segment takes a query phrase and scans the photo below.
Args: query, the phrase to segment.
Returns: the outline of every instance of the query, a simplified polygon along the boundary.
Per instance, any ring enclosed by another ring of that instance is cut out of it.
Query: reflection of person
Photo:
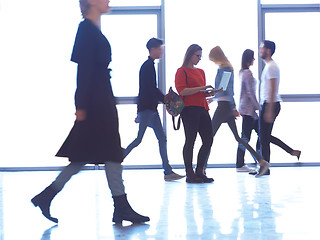
[[[199,62],[202,56],[202,49],[199,45],[193,44],[187,49],[182,66],[182,67],[177,70],[175,77],[175,86],[179,94],[184,100],[185,106],[181,114],[182,121],[184,126],[185,138],[185,143],[183,149],[183,155],[186,173],[186,182],[191,183],[213,182],[214,180],[205,176],[204,171],[205,162],[210,150],[213,141],[210,118],[208,111],[209,109],[206,99],[207,96],[212,96],[214,92],[209,93],[201,92],[201,90],[205,90],[213,87],[206,84],[205,74],[203,70],[195,67]],[[199,151],[197,162],[196,171],[194,172],[192,163],[193,159],[193,149],[198,132],[202,141],[202,145]]]
[[[278,93],[280,78],[280,70],[276,62],[272,58],[276,48],[275,43],[271,41],[265,40],[260,44],[259,54],[266,64],[261,75],[260,98],[261,109],[259,119],[259,137],[261,149],[261,153],[266,161],[270,162],[270,142],[272,129],[276,118],[280,111],[280,104],[281,98]],[[268,176],[270,173],[270,169],[266,173]]]
[[[220,85],[221,79],[224,71],[232,72],[229,82],[225,91],[215,94],[218,99],[218,106],[216,110],[212,119],[212,124],[213,138],[220,127],[221,124],[226,122],[231,130],[236,140],[244,146],[260,164],[260,170],[258,175],[257,173],[257,178],[262,173],[266,172],[269,168],[269,164],[265,161],[262,158],[248,143],[240,138],[237,131],[237,127],[235,121],[235,117],[239,116],[239,112],[237,111],[235,106],[233,86],[234,81],[233,68],[231,64],[219,46],[217,46],[211,50],[209,55],[209,59],[218,65],[219,67],[215,80],[215,85],[216,87]]]
[[[137,103],[138,111],[138,115],[137,120],[139,123],[139,129],[137,138],[124,150],[125,157],[131,152],[133,148],[137,147],[141,142],[147,127],[149,127],[153,129],[159,143],[159,149],[162,161],[162,165],[164,170],[164,179],[167,181],[171,181],[180,179],[184,177],[173,172],[168,160],[167,151],[167,142],[166,138],[161,122],[157,108],[159,100],[164,103],[164,96],[161,92],[156,85],[156,73],[154,65],[154,60],[160,58],[163,52],[162,47],[163,43],[161,39],[151,38],[147,43],[147,49],[149,50],[149,54],[148,60],[145,61],[141,67],[139,74],[139,86],[138,105]]]
[[[41,240],[50,240],[51,238],[52,230],[57,228],[58,226],[59,225],[55,225],[51,227],[50,228],[45,230],[42,235]]]
[[[39,206],[44,216],[48,219],[57,223],[58,219],[51,217],[50,210],[50,204],[53,199],[62,189],[72,176],[78,173],[85,164],[104,164],[107,180],[113,197],[115,210],[113,216],[113,222],[120,223],[125,220],[137,223],[149,221],[149,218],[138,214],[132,209],[127,200],[122,179],[122,167],[121,163],[123,158],[122,149],[120,145],[120,138],[118,130],[118,118],[115,100],[110,83],[110,78],[108,66],[111,60],[111,48],[108,41],[100,30],[100,19],[101,15],[109,11],[109,0],[80,0],[81,11],[84,19],[79,25],[73,49],[71,60],[78,64],[77,81],[77,87],[75,95],[76,115],[76,120],[73,127],[66,140],[58,152],[56,156],[69,158],[70,164],[64,168],[52,184],[31,200],[35,206]]]
[[[258,116],[255,110],[259,110],[259,104],[256,97],[256,86],[257,82],[249,68],[253,64],[254,60],[254,53],[251,49],[246,49],[243,53],[242,57],[242,61],[240,73],[241,84],[240,97],[239,111],[242,117],[242,131],[241,138],[247,142],[249,142],[251,137],[251,133],[253,129],[259,134],[258,123]],[[245,148],[239,143],[237,154],[237,162],[236,166],[238,171],[248,171],[250,170],[244,163]],[[294,150],[288,146],[279,139],[273,136],[270,136],[270,142],[280,147],[290,154],[294,156],[300,157],[301,151],[297,150]],[[257,146],[261,143],[257,142]]]
[[[268,182],[268,180],[264,181],[263,184],[255,184],[255,186],[248,184],[243,176],[237,175],[236,187],[237,191],[235,198],[237,198],[239,203],[239,211],[238,218],[234,222],[234,226],[240,226],[241,231],[236,235],[238,239],[260,239],[256,236],[263,236],[262,239],[283,240],[283,233],[277,230],[278,225],[276,224],[277,214],[274,207],[275,203],[272,198],[274,193],[279,194],[272,190],[275,188],[271,188],[272,183]],[[262,193],[261,195],[258,193]]]

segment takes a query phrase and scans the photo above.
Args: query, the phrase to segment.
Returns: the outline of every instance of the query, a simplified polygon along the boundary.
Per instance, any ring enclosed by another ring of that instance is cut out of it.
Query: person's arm
[[[259,110],[259,102],[257,101],[256,94],[254,90],[254,79],[251,71],[244,71],[242,74],[242,80],[245,86],[246,92],[246,94],[250,101],[252,105],[253,105],[255,110]]]
[[[160,102],[165,103],[164,97],[166,96],[159,90],[161,89],[156,88],[156,92],[155,93],[157,97],[157,98]]]
[[[266,105],[264,117],[264,121],[271,123],[274,121],[275,117],[274,110],[275,106],[276,90],[280,73],[279,72],[279,68],[274,64],[272,64],[268,69],[267,76],[269,88],[269,90],[267,98],[268,100]]]
[[[224,93],[227,95],[230,100],[230,104],[232,109],[233,109],[233,114],[235,117],[239,117],[240,115],[240,114],[237,109],[236,106],[236,104],[234,98],[234,88],[233,90],[234,84],[234,74],[232,71],[232,76],[231,74],[229,82],[227,88],[227,89]],[[220,78],[220,81],[219,82],[222,80]],[[221,78],[222,76],[219,77]]]
[[[274,107],[275,103],[274,102],[275,96],[275,92],[277,80],[276,78],[271,78],[270,80],[269,78],[270,84],[270,89],[269,96],[270,102],[267,103],[266,106],[264,117],[264,121],[268,123],[272,123],[273,122],[275,117],[274,114]]]
[[[155,98],[163,103],[164,103],[164,94],[157,88],[156,83],[156,74],[154,70],[154,66],[149,63],[143,66],[140,71],[140,88],[142,92],[142,95],[147,96],[148,99],[153,99]]]
[[[91,41],[89,35],[88,30],[85,25],[79,26],[77,34],[73,51],[72,59],[71,60],[78,63],[77,74],[77,87],[75,95],[76,119],[77,121],[81,121],[86,120],[86,114],[89,103],[89,98],[92,93],[91,89],[92,85],[92,79],[94,64],[94,53],[93,48],[94,46]]]
[[[180,95],[182,96],[186,96],[195,94],[201,91],[201,90],[205,90],[209,88],[213,88],[212,87],[211,85],[207,85],[205,86],[190,88],[184,88],[181,92],[180,90]]]

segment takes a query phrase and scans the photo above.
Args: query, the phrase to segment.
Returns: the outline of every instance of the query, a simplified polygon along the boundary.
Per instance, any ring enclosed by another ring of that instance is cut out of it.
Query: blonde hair
[[[86,17],[88,13],[90,8],[90,4],[89,4],[88,0],[79,0],[79,2],[81,13],[84,19]]]
[[[225,67],[229,67],[233,72],[233,68],[227,57],[225,55],[220,46],[217,46],[212,49],[211,50],[209,54],[209,59],[218,65],[222,68]]]

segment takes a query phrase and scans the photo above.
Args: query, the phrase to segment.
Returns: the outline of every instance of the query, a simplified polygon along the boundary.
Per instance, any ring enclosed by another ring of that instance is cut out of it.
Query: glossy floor
[[[296,167],[293,168],[272,168],[270,176],[265,176],[257,179],[246,173],[236,173],[234,169],[208,169],[207,175],[215,178],[215,182],[211,184],[186,184],[185,179],[174,182],[164,182],[162,170],[125,170],[123,174],[129,201],[134,209],[138,212],[149,216],[152,221],[141,225],[132,225],[127,222],[122,226],[114,225],[111,221],[113,209],[113,203],[103,171],[83,171],[73,177],[63,190],[53,201],[51,210],[53,216],[59,218],[59,225],[55,225],[42,216],[39,209],[34,207],[30,202],[31,198],[46,186],[57,176],[58,172],[0,172],[0,240],[33,240],[37,239],[64,240],[136,239],[142,240],[147,239],[165,240],[170,239],[208,240],[212,239],[225,240],[261,240],[299,240],[304,239],[313,240],[320,239],[320,193],[320,168]],[[179,168],[176,173],[184,173]]]

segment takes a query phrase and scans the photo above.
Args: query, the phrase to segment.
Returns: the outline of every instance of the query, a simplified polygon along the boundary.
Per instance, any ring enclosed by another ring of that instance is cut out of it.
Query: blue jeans
[[[158,111],[146,110],[140,112],[138,112],[139,128],[138,134],[136,139],[124,150],[124,157],[125,157],[131,152],[133,148],[137,147],[141,142],[147,127],[149,127],[153,129],[156,136],[158,140],[159,145],[159,149],[162,161],[162,166],[164,170],[164,174],[167,175],[173,173],[172,168],[169,163],[167,153],[167,141],[161,122]]]

